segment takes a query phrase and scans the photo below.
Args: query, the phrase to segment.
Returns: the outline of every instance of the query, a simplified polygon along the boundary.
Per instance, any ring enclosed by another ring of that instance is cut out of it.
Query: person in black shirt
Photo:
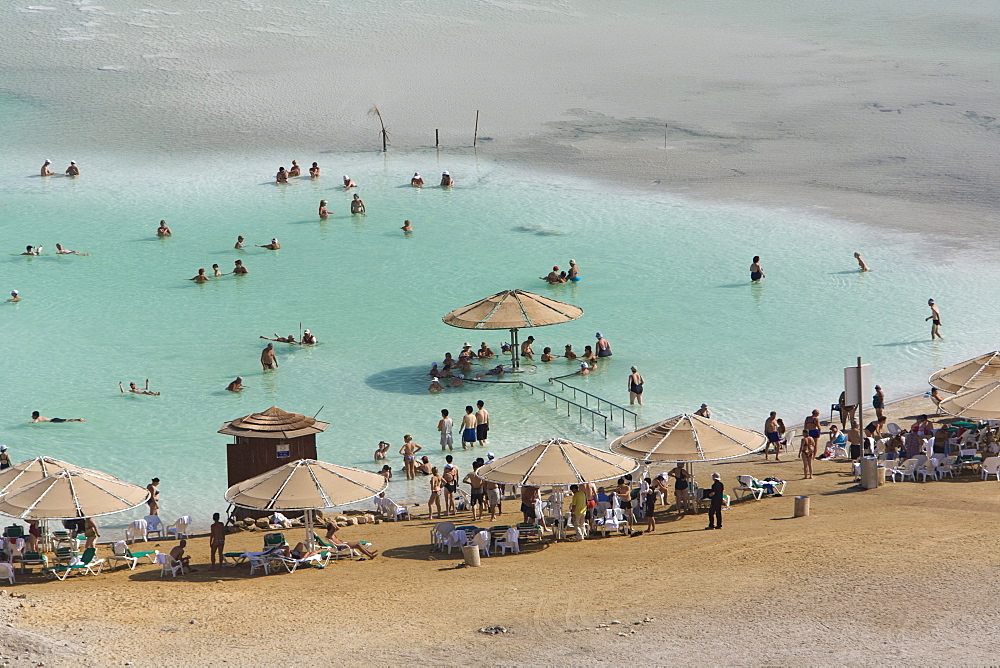
[[[724,486],[718,473],[712,473],[713,482],[712,486],[708,493],[710,498],[709,523],[705,530],[722,528],[722,511]]]

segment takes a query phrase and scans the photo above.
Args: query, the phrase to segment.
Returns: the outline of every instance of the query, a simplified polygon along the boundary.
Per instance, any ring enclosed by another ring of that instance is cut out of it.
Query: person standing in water
[[[612,352],[610,344],[599,331],[595,334],[597,341],[596,343],[597,347],[597,357],[608,357],[612,356]]]
[[[277,184],[287,183],[288,177],[288,173],[282,165],[278,171],[275,178]]]
[[[236,260],[235,262],[234,269],[232,273],[239,275],[244,275],[248,273],[248,270],[243,265],[242,260]]]
[[[416,464],[415,458],[417,453],[423,448],[412,441],[412,436],[408,434],[404,436],[404,443],[399,452],[404,458],[404,469],[407,480],[415,480]]]
[[[43,164],[40,171],[40,176],[46,177],[52,175],[51,168],[50,170],[51,160],[46,159]]]
[[[313,162],[309,170],[310,177],[314,179],[320,177],[320,168],[317,162]]]
[[[78,167],[74,161],[71,162],[65,173],[68,176],[79,176],[80,172]]]
[[[637,367],[633,366],[631,368],[631,374],[628,380],[628,386],[630,401],[630,405],[633,405],[637,400],[640,406],[642,405],[642,395],[644,388],[644,380],[641,374],[637,372]]]
[[[301,169],[296,160],[291,160],[291,167],[287,172],[288,177],[300,177],[301,173]]]
[[[470,405],[465,407],[466,413],[464,416],[461,427],[462,435],[462,447],[464,451],[468,447],[474,447],[477,440],[477,420],[474,414],[474,408]]]
[[[415,172],[411,180],[411,186],[416,187],[424,187],[424,179],[420,176],[419,172]]]
[[[356,188],[357,186],[356,182],[347,175],[343,175],[343,185],[344,189]]]
[[[448,171],[443,171],[440,186],[443,187],[451,187],[455,185],[455,181],[449,173]]]
[[[226,390],[232,392],[237,392],[243,388],[242,377],[238,377],[227,386]]]
[[[759,282],[765,275],[760,264],[760,256],[754,256],[750,269],[750,274],[751,282]]]
[[[366,209],[365,204],[360,198],[358,194],[354,194],[353,198],[351,202],[351,214],[362,214],[366,213]]]
[[[446,409],[441,409],[441,418],[438,423],[437,429],[440,433],[440,443],[443,452],[446,448],[453,451],[453,434],[452,432],[454,423],[453,419],[449,417],[449,411]]]
[[[165,220],[161,220],[158,228],[157,229],[157,237],[163,238],[172,236],[172,232],[170,228],[166,225]]]
[[[932,341],[936,338],[942,339],[939,330],[941,323],[941,318],[939,310],[934,300],[935,299],[929,299],[928,304],[932,311],[932,315],[926,318],[925,321],[932,320],[932,327],[931,331]]]
[[[208,282],[210,279],[206,274],[206,268],[199,268],[198,273],[196,276],[189,279],[198,283]]]
[[[235,246],[234,244],[234,249],[241,250],[245,249],[245,240],[242,235],[238,235],[238,237]]]
[[[318,214],[320,219],[324,220],[328,219],[329,215],[327,208],[327,202],[325,199],[320,201]]]
[[[871,271],[867,265],[862,257],[861,257],[859,252],[854,252],[854,258],[858,261],[859,267],[861,272],[866,272]]]
[[[574,259],[569,259],[570,268],[568,272],[567,277],[569,281],[576,282],[580,280],[579,270],[576,263]]]
[[[273,343],[269,343],[262,352],[261,357],[261,363],[264,370],[276,369],[278,366],[274,349]]]
[[[410,220],[404,220],[404,224],[401,228],[406,235],[412,234],[413,230],[412,224]]]

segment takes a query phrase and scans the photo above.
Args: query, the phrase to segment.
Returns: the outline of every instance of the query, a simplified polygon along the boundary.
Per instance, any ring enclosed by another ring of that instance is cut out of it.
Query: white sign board
[[[860,369],[861,373],[861,377],[860,388],[863,395],[859,396],[859,390],[858,373],[859,369],[857,365],[844,368],[844,377],[846,398],[845,403],[848,406],[863,405],[864,401],[864,393],[873,388],[872,381],[871,368],[870,364],[862,364]]]
[[[278,459],[286,458],[290,458],[290,447],[288,443],[278,443],[276,446],[276,455]]]

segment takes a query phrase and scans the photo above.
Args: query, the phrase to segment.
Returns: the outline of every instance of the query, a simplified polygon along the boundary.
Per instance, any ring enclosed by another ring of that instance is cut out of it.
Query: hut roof
[[[218,433],[251,438],[289,439],[301,436],[323,432],[329,425],[314,418],[286,411],[274,406],[265,411],[238,418],[224,424]]]

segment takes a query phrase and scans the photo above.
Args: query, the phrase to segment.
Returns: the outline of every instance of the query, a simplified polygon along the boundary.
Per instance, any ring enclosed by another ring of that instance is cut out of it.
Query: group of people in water
[[[569,270],[560,271],[560,266],[553,266],[552,270],[548,275],[539,278],[550,284],[557,284],[569,282],[577,282],[581,279],[577,262],[573,259],[569,259]]]
[[[40,176],[45,177],[59,175],[51,171],[51,161],[46,158],[40,170]],[[79,176],[80,172],[79,168],[75,162],[76,161],[71,161],[64,174],[72,177]]]

